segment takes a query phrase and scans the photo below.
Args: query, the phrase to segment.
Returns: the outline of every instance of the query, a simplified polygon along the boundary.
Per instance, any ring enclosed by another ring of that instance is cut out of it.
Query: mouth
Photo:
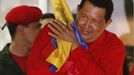
[[[84,30],[80,31],[81,35],[89,36],[91,33],[90,31],[89,31]]]
[[[79,28],[79,31],[82,36],[90,36],[92,32],[93,31],[86,30],[88,29]]]
[[[82,34],[85,35],[89,35],[91,33],[88,31],[83,31]]]

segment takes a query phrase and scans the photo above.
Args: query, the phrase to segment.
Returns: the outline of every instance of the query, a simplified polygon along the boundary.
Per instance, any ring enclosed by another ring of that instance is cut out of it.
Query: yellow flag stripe
[[[47,61],[57,67],[57,71],[61,68],[68,58],[69,56],[70,51],[72,44],[72,43],[62,40],[57,40],[58,48],[59,49],[55,49],[46,60]]]

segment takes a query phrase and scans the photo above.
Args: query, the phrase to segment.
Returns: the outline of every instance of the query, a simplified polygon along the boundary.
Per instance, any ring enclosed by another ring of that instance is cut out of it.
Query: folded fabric
[[[55,49],[46,60],[47,61],[52,64],[57,68],[57,71],[60,70],[60,69],[64,63],[65,63],[67,58],[68,58],[72,44],[72,43],[62,40],[57,40],[58,48]]]

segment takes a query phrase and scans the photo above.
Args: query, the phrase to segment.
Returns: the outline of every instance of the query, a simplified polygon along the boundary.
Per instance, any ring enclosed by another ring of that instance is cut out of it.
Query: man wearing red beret
[[[32,6],[31,6],[24,5],[13,8],[11,11],[9,11],[5,18],[6,22],[6,24],[4,24],[8,27],[12,40],[12,42],[7,44],[3,49],[0,54],[0,75],[25,75],[26,69],[27,58],[28,58],[33,42],[35,39],[40,29],[41,25],[39,22],[42,16],[43,15],[41,10],[39,8]]]

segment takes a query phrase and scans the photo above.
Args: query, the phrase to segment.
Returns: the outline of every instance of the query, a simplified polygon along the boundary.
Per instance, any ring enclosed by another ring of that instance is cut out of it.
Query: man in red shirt
[[[42,29],[37,38],[33,46],[32,50],[31,55],[28,62],[28,75],[122,75],[123,73],[123,64],[125,57],[125,47],[115,34],[112,33],[105,30],[108,25],[112,22],[111,17],[111,16],[113,9],[113,4],[111,0],[82,0],[80,4],[77,9],[77,17],[76,22],[78,29],[78,30],[82,37],[82,40],[88,44],[88,45],[87,49],[83,48],[79,43],[76,38],[75,34],[71,25],[67,25],[69,26],[67,28],[63,23],[58,20],[54,20],[50,22],[49,23],[49,24]],[[51,53],[55,50],[54,46],[51,41],[52,37],[70,42],[72,43],[72,48],[69,57],[66,62],[58,72],[51,72],[50,69],[51,64],[46,61],[46,60]]]

